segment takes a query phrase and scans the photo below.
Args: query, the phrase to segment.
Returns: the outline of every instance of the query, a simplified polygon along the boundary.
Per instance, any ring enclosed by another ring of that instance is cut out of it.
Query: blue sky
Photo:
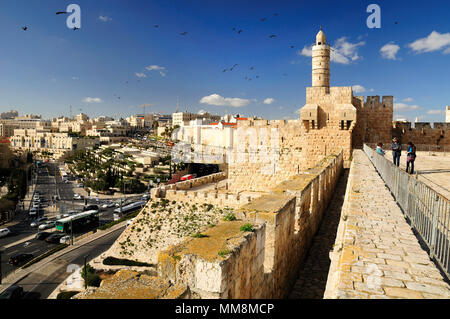
[[[69,104],[75,114],[81,110],[91,116],[105,115],[124,116],[141,112],[139,104],[152,104],[150,111],[169,113],[175,112],[178,97],[181,111],[197,112],[202,109],[217,114],[240,113],[248,116],[257,115],[267,119],[299,118],[295,112],[305,103],[305,88],[311,85],[311,59],[307,53],[321,25],[335,52],[331,66],[331,86],[355,86],[355,95],[394,95],[396,104],[395,116],[413,120],[416,116],[422,121],[444,121],[444,108],[450,101],[450,34],[450,1],[365,1],[357,0],[335,1],[229,1],[215,0],[204,1],[68,0],[1,0],[0,5],[0,112],[15,108],[21,113],[41,114],[45,117],[69,115]],[[56,11],[64,11],[71,2],[81,6],[81,29],[76,31],[66,28],[66,15],[55,15]],[[365,10],[371,2],[381,7],[381,29],[369,29],[365,23],[369,14]],[[233,70],[228,69],[238,63]]]

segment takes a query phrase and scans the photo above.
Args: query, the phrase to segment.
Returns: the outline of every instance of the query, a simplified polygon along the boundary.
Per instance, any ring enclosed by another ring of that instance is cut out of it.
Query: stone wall
[[[203,233],[208,237],[202,238],[188,239],[160,253],[158,259],[158,272],[161,277],[168,279],[177,284],[186,285],[201,298],[285,298],[289,292],[299,266],[307,251],[332,194],[343,167],[343,153],[336,156],[330,156],[324,159],[314,168],[283,182],[272,190],[272,194],[264,195],[241,207],[236,213],[238,220],[234,222],[224,222]],[[239,228],[246,223],[251,223],[255,228],[254,233],[242,232]],[[219,256],[218,251],[231,251],[223,257]]]
[[[432,129],[430,123],[415,123],[415,128],[411,128],[411,123],[409,122],[403,123],[399,122],[395,122],[392,131],[392,136],[398,138],[402,144],[406,144],[411,141],[416,145],[429,145],[450,146],[450,125],[446,125],[449,123],[435,123]]]
[[[365,101],[363,96],[357,96],[353,98],[354,105],[357,105],[357,122],[353,134],[353,148],[362,148],[363,143],[376,143],[381,142],[385,144],[391,142],[392,136],[393,104],[393,96],[383,96],[380,101],[380,96],[367,96]]]

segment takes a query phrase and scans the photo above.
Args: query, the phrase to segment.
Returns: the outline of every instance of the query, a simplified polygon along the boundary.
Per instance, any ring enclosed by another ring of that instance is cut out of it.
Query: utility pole
[[[89,255],[89,254],[85,256],[84,257],[84,273],[85,277],[84,275],[85,283],[85,289],[87,289],[87,266],[86,268],[87,264],[87,258]]]
[[[71,215],[70,227],[71,229],[71,244],[73,247],[73,219]]]

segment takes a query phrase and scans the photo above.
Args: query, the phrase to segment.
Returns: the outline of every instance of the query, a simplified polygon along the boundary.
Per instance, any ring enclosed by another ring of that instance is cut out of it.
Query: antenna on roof
[[[179,98],[177,95],[177,101],[176,112],[174,113],[178,113],[179,111]]]

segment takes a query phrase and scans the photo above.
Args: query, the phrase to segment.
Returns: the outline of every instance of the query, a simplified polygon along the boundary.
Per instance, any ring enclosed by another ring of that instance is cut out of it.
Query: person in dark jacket
[[[411,169],[409,173],[412,174],[414,173],[414,162],[416,158],[416,149],[415,145],[411,142],[408,143],[407,152],[407,156],[406,171],[408,174],[409,168],[411,165]]]
[[[391,146],[393,157],[393,161],[394,165],[399,166],[401,154],[402,147],[397,138],[395,136],[394,138],[391,145]]]

